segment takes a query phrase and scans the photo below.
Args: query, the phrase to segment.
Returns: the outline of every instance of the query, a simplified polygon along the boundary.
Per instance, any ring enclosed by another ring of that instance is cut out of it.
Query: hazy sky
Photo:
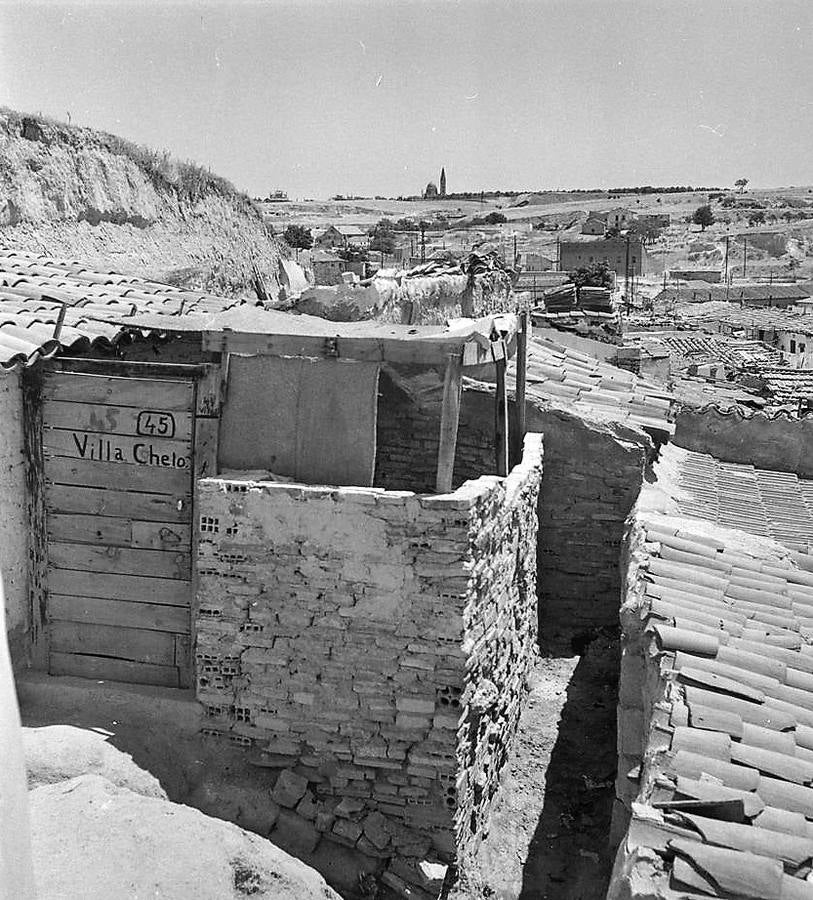
[[[270,0],[264,3],[18,3],[0,0],[0,104],[101,128],[205,164],[255,195],[280,187],[294,196],[326,197],[334,192],[389,195],[417,193],[446,166],[449,190],[683,184],[726,185],[742,175],[761,187],[813,183],[813,4],[808,0],[669,0],[462,0],[455,2],[404,0]]]

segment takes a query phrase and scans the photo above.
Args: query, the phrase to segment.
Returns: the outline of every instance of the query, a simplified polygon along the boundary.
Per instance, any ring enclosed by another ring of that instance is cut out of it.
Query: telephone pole
[[[725,273],[724,277],[726,282],[728,281],[729,254],[729,246],[730,236],[726,233],[725,240],[725,258],[724,265]]]
[[[744,279],[746,277],[747,255],[747,236],[744,236],[743,257],[743,269],[742,274]]]

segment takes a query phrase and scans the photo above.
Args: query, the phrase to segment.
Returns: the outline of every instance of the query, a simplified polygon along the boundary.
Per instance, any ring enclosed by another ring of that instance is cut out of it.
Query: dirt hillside
[[[113,269],[223,294],[254,296],[251,271],[255,262],[271,295],[277,292],[277,262],[281,247],[268,231],[251,201],[225,180],[194,164],[175,160],[166,153],[140,146],[113,135],[65,124],[0,108],[0,245],[81,260],[96,268]]]

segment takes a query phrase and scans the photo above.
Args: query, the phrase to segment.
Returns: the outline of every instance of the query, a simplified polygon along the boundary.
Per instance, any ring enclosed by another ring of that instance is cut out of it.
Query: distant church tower
[[[440,186],[439,193],[440,197],[446,197],[446,178],[445,167],[443,167],[441,171],[440,180]]]

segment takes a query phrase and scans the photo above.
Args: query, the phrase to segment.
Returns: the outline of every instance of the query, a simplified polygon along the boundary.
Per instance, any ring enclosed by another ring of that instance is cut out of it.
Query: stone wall
[[[541,473],[541,437],[529,434],[522,463],[504,479],[491,476],[468,482],[450,495],[430,496],[372,488],[335,488],[217,479],[200,481],[199,587],[195,606],[197,695],[208,713],[207,733],[245,745],[263,766],[280,771],[268,803],[276,806],[271,839],[284,845],[292,832],[298,835],[298,855],[308,856],[325,839],[353,848],[386,867],[385,881],[432,887],[432,863],[465,855],[481,833],[518,718],[534,646],[536,509]]]
[[[813,418],[797,419],[781,414],[773,416],[757,413],[747,416],[736,410],[724,412],[711,406],[698,409],[683,407],[677,416],[674,443],[686,449],[709,454],[723,461],[748,464],[774,471],[792,472],[805,479],[813,479]]]
[[[27,661],[30,615],[28,591],[28,515],[26,503],[26,490],[21,379],[19,370],[11,370],[0,375],[0,420],[3,426],[0,430],[0,564],[5,592],[6,629],[13,663],[16,669]]]

